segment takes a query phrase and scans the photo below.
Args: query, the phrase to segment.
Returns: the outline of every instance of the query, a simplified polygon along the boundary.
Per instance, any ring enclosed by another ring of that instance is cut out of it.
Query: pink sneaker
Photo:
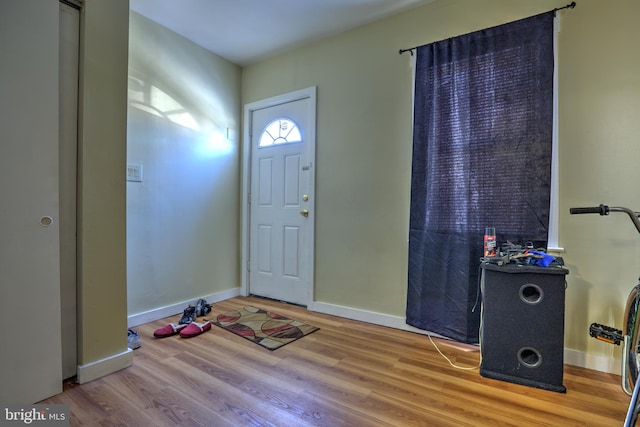
[[[189,338],[194,337],[203,333],[211,329],[211,321],[207,321],[203,323],[193,322],[186,326],[180,333],[180,337],[185,338]]]
[[[154,337],[158,338],[162,338],[171,336],[175,335],[179,333],[189,325],[185,324],[177,324],[171,323],[167,325],[154,331]]]

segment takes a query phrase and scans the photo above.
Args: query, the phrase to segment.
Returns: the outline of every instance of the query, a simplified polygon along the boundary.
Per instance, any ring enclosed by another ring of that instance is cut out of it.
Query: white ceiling
[[[131,9],[187,38],[231,62],[244,66],[285,51],[427,3],[434,0],[160,0],[130,0]]]

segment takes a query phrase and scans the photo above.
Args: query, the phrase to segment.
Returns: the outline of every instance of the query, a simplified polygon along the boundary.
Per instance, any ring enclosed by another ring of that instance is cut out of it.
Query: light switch
[[[143,167],[142,165],[134,164],[128,164],[127,167],[127,175],[126,177],[127,181],[136,182],[142,182],[143,174]]]

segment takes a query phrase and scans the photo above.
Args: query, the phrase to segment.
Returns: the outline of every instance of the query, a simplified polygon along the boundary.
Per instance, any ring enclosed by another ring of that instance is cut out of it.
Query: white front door
[[[250,177],[249,214],[249,293],[306,306],[313,296],[313,261],[315,137],[315,88],[312,88],[249,105],[250,125]]]

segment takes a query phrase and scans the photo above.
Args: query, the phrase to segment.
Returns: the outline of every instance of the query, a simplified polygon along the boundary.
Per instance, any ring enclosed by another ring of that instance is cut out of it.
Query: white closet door
[[[44,2],[40,0],[3,0],[0,5],[0,102],[2,106],[0,117],[0,231],[0,376],[0,402],[6,405],[34,403],[62,391],[61,363],[60,270],[58,211],[59,207],[58,178],[59,135],[58,108],[58,42],[59,2]]]

